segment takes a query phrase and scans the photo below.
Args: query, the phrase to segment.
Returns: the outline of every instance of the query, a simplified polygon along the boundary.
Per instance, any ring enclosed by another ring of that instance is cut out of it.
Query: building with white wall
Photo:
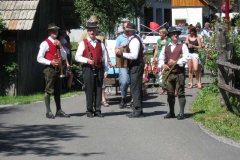
[[[182,25],[189,24],[196,25],[198,21],[199,22],[200,22],[202,26],[206,21],[210,21],[209,17],[217,8],[215,5],[208,0],[185,0],[183,4],[182,1],[176,0],[172,0],[172,24],[173,26]]]

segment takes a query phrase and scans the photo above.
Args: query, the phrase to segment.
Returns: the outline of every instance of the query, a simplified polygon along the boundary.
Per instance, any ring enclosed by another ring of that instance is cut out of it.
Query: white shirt
[[[202,38],[205,39],[210,37],[209,32],[210,31],[203,30],[201,33]]]
[[[184,64],[188,62],[189,51],[187,46],[185,45],[187,44],[183,44],[182,47],[182,58],[179,59],[177,63],[179,66],[183,66]],[[158,67],[161,68],[164,63],[165,65],[165,47],[166,47],[165,45],[162,49],[162,50],[159,57],[159,63]],[[177,44],[181,44],[182,43],[178,42],[175,44],[174,45],[171,41],[168,45],[168,47],[169,45],[172,53],[173,51],[177,45]]]
[[[39,63],[46,65],[50,65],[51,61],[45,58],[46,51],[47,53],[49,50],[49,46],[47,42],[45,41],[43,41],[40,45],[40,49],[38,53],[37,60]],[[62,58],[62,60],[65,60],[66,58],[66,53],[63,47],[60,49],[60,50]],[[52,39],[49,35],[48,39],[53,43],[54,43],[54,39]]]
[[[66,39],[64,37],[61,42],[62,45],[67,54],[70,54],[70,50],[67,48],[65,44],[67,44],[68,43]]]
[[[75,60],[78,62],[83,63],[87,63],[88,58],[84,57],[83,58],[83,53],[85,49],[84,41],[81,41],[79,44],[75,57]],[[107,55],[106,53],[104,44],[101,41],[102,53],[102,60],[104,68],[104,72],[108,72],[108,68]],[[87,39],[94,48],[96,47],[96,43],[98,42],[95,38],[95,40],[90,39],[92,38],[87,37]]]
[[[129,47],[129,48],[131,52],[129,53],[127,53],[123,52],[123,56],[124,58],[134,60],[138,58],[138,54],[140,49],[140,43],[138,39],[133,37],[135,36],[134,35],[130,37],[129,38],[129,42],[130,40]]]

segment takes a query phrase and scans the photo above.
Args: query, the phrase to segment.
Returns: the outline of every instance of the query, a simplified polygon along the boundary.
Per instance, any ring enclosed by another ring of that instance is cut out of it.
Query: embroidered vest
[[[171,52],[171,48],[170,48],[171,46],[169,45],[165,47],[165,64],[167,64],[170,59],[175,60],[173,61],[177,61],[180,56],[182,53],[182,44],[176,44],[178,45],[174,48],[173,52]],[[175,66],[172,71],[173,72],[177,72],[177,71],[179,67],[180,66],[176,65]]]
[[[91,58],[88,56],[92,55],[92,60],[94,60],[94,63],[95,67],[99,68],[103,67],[102,60],[102,50],[101,41],[97,39],[98,43],[97,41],[95,49],[87,39],[84,39],[83,41],[85,46],[85,50],[83,52],[83,57],[85,57],[89,59]]]
[[[54,55],[57,53],[57,49],[55,45],[48,39],[44,40],[47,42],[49,47],[49,51],[47,51],[44,57],[49,60],[52,61],[54,59]]]

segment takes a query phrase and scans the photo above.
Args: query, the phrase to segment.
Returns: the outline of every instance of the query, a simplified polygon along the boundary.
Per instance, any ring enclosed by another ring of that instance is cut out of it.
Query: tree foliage
[[[2,44],[6,42],[1,38],[1,35],[2,31],[6,29],[5,26],[4,20],[2,18],[0,13],[0,43],[2,43]]]
[[[120,23],[123,18],[129,18],[129,19],[138,17],[142,16],[142,15],[141,11],[142,7],[147,6],[147,1],[145,0],[93,0],[75,0],[75,2],[76,12],[79,13],[80,17],[79,18],[83,27],[85,27],[87,18],[88,18],[92,15],[95,15],[100,21],[100,31],[111,34],[110,35],[110,37],[114,35],[116,24]]]

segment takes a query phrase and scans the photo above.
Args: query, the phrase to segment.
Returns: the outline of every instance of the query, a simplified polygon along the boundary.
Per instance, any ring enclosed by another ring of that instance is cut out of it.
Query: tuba
[[[55,62],[59,62],[59,65],[55,67],[55,72],[60,72],[60,73],[59,77],[62,78],[66,76],[63,74],[63,67],[62,58],[59,48],[57,48],[57,53],[54,54],[54,60]]]

